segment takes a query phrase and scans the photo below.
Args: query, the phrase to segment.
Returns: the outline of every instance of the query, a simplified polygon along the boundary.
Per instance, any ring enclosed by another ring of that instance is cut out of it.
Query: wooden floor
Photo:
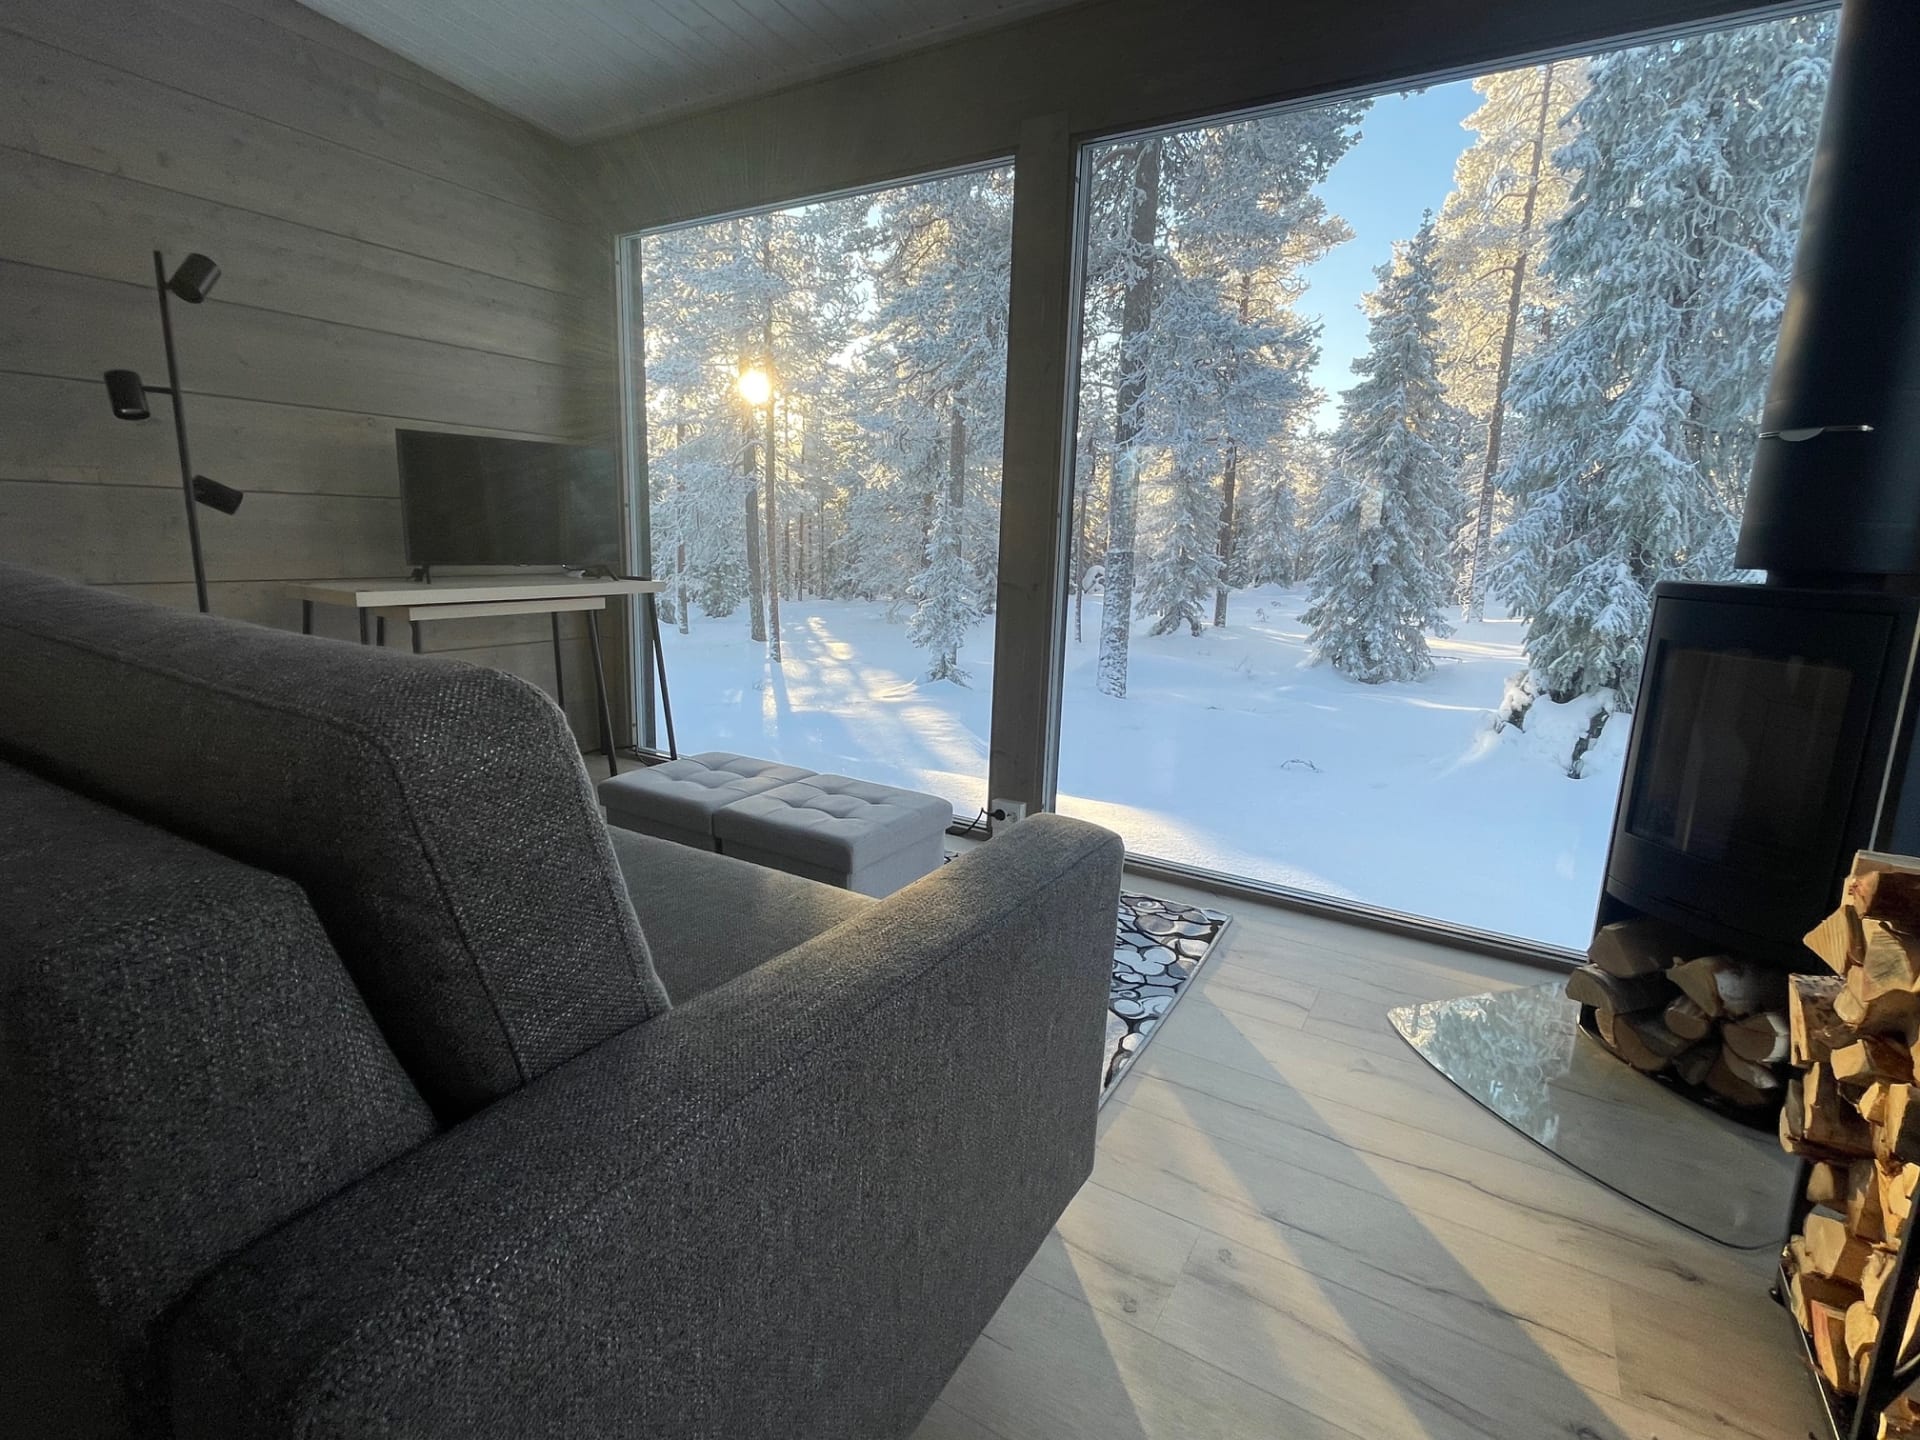
[[[915,1440],[1396,1439],[1403,1437],[1605,1440],[1802,1440],[1821,1423],[1784,1318],[1765,1296],[1767,1259],[1701,1240],[1581,1177],[1457,1093],[1391,1033],[1385,1011],[1397,1004],[1541,982],[1542,971],[1143,879],[1139,888],[1227,908],[1236,917],[1224,945],[1104,1111],[1095,1172],[918,1431]]]

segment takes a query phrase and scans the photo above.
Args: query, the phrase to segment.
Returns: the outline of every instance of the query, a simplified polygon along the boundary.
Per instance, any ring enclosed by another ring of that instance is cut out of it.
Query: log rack
[[[1878,1319],[1882,1341],[1890,1337],[1893,1343],[1876,1343],[1857,1397],[1844,1395],[1832,1387],[1821,1372],[1811,1336],[1802,1330],[1787,1297],[1788,1277],[1784,1253],[1770,1295],[1781,1306],[1804,1351],[1809,1374],[1821,1398],[1835,1440],[1876,1440],[1880,1419],[1887,1407],[1920,1379],[1920,1356],[1901,1364],[1899,1357],[1920,1276],[1920,1249],[1913,1238],[1920,1225],[1908,1223],[1899,1246],[1894,1272],[1881,1298]],[[1816,1208],[1808,1193],[1814,1165],[1803,1158],[1797,1168],[1794,1195],[1787,1231],[1789,1237],[1800,1231],[1807,1216]],[[1888,1325],[1897,1316],[1899,1325]]]

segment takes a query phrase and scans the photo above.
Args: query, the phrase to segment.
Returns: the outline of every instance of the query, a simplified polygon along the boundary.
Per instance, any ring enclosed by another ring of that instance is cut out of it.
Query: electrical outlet
[[[1013,800],[997,799],[990,802],[989,813],[995,826],[1011,825],[1027,817],[1028,809],[1026,802]]]

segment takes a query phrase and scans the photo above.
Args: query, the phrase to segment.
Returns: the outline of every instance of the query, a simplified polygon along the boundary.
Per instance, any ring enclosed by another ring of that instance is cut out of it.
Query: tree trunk
[[[1238,451],[1237,440],[1229,438],[1223,467],[1222,486],[1222,502],[1217,551],[1219,570],[1219,578],[1216,590],[1213,625],[1222,628],[1226,624],[1234,537]],[[1243,272],[1241,279],[1238,318],[1244,327],[1250,320],[1251,275]]]
[[[1474,535],[1468,562],[1466,620],[1478,620],[1484,618],[1486,583],[1496,482],[1501,465],[1506,397],[1511,380],[1541,180],[1556,65],[1550,62],[1543,70],[1540,100],[1532,146],[1520,233],[1516,241],[1490,417],[1486,459],[1477,496]]]
[[[965,492],[965,471],[967,456],[967,437],[964,417],[957,404],[951,407],[949,450],[949,469],[948,502],[953,514],[954,528],[953,553],[956,560],[963,557],[964,542],[961,520],[964,514]]]
[[[1084,485],[1077,486],[1075,495],[1073,568],[1074,590],[1074,639],[1076,644],[1083,643],[1083,613],[1089,564],[1088,515],[1097,478],[1097,456],[1091,425],[1083,422],[1081,426],[1082,444],[1086,459]]]
[[[747,584],[751,640],[764,643],[767,638],[764,604],[764,585],[759,534],[760,516],[758,485],[754,470],[750,469],[744,490]],[[754,446],[750,440],[743,453],[750,453]]]
[[[776,664],[781,663],[780,604],[780,562],[778,546],[778,523],[776,501],[775,421],[776,399],[770,395],[767,406],[764,449],[766,551],[764,567],[767,593],[767,635],[770,659]]]
[[[764,449],[766,549],[764,567],[767,593],[769,658],[776,665],[781,663],[780,580],[781,571],[778,545],[776,436],[777,376],[773,359],[773,305],[770,297],[763,308],[762,361],[775,388],[769,394],[766,407]],[[772,224],[767,221],[762,233],[762,275],[772,274]]]
[[[1161,143],[1157,138],[1139,142],[1135,157],[1128,245],[1128,282],[1123,296],[1114,449],[1110,479],[1108,547],[1103,572],[1103,612],[1097,685],[1101,692],[1121,699],[1126,694],[1133,591],[1139,460],[1136,450],[1146,389],[1146,335],[1151,323],[1154,297],[1154,254],[1161,186]]]
[[[678,544],[676,552],[677,608],[678,631],[682,634],[689,634],[689,594],[687,574],[687,547],[684,541]]]

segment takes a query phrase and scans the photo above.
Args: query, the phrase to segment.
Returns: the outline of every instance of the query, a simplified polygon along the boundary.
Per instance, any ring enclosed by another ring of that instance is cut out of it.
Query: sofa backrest
[[[430,1109],[392,1054],[297,885],[228,859],[6,764],[0,764],[0,1153],[6,1179],[0,1192],[0,1433],[42,1436],[162,1433],[153,1342],[165,1315],[204,1274],[263,1234],[437,1133]]]
[[[224,853],[298,881],[400,1060],[444,1120],[466,1114],[667,1006],[573,740],[561,714],[540,690],[500,671],[292,634],[165,608],[0,565],[0,750],[65,783]]]

